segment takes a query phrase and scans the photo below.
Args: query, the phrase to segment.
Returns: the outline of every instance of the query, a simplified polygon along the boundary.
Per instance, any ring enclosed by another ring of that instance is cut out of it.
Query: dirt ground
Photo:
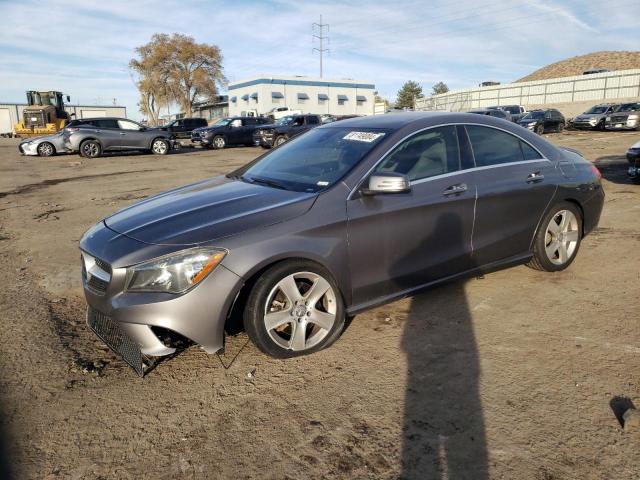
[[[602,168],[607,199],[599,228],[584,240],[576,262],[565,272],[550,275],[523,266],[442,287],[358,315],[335,346],[311,356],[284,361],[269,359],[248,343],[245,333],[228,339],[226,353],[218,358],[193,347],[163,363],[141,380],[85,328],[78,245],[82,233],[99,219],[124,206],[156,192],[232,170],[262,152],[242,147],[219,151],[188,150],[167,156],[137,155],[114,156],[88,161],[73,155],[46,159],[18,156],[15,140],[0,139],[0,381],[5,455],[15,478],[52,479],[224,478],[289,479],[332,478],[509,479],[640,479],[640,429],[623,428],[615,415],[634,404],[640,409],[640,295],[640,187],[626,180],[624,151],[639,138],[637,133],[569,132],[547,136],[555,143],[576,148]]]

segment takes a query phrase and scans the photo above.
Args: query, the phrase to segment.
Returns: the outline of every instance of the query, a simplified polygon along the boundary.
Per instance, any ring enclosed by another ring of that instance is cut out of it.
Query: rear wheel
[[[578,252],[582,236],[582,215],[577,206],[568,202],[562,202],[555,205],[546,215],[541,223],[535,238],[533,256],[528,265],[533,268],[550,272],[563,270],[571,264]]]
[[[213,139],[212,144],[215,149],[221,149],[225,148],[226,144],[226,141],[224,137],[220,135],[213,137]]]
[[[79,151],[80,155],[87,158],[95,158],[101,156],[101,147],[100,143],[94,140],[86,140],[81,143]]]
[[[153,141],[151,150],[154,154],[161,155],[165,155],[169,153],[170,147],[169,143],[166,139],[158,138]]]
[[[565,127],[564,123],[559,123],[557,127],[557,131],[558,133],[562,133]]]
[[[38,145],[37,150],[39,156],[46,157],[51,156],[55,154],[55,148],[52,143],[47,142],[43,142]]]
[[[244,325],[249,337],[260,350],[275,358],[288,358],[312,353],[332,344],[341,335],[345,322],[345,316],[342,298],[336,284],[329,273],[323,268],[313,263],[304,261],[291,261],[276,265],[268,270],[258,279],[249,296],[244,314]]]

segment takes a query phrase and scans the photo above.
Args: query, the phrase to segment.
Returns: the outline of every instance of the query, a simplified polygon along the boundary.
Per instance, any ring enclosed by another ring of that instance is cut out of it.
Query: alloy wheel
[[[337,305],[335,292],[328,281],[320,275],[312,272],[298,272],[287,276],[279,281],[273,288],[267,298],[264,313],[264,324],[270,338],[280,347],[295,351],[301,351],[311,349],[325,338],[332,329],[336,321],[336,313]]]
[[[93,142],[88,142],[83,145],[83,146],[82,150],[85,157],[87,157],[91,158],[97,156],[99,152],[99,148],[97,144]]]
[[[545,248],[546,254],[549,260],[556,265],[562,265],[572,258],[578,244],[579,238],[579,227],[577,218],[575,214],[569,210],[560,210],[553,216],[548,225],[545,236]]]
[[[224,148],[225,144],[225,142],[224,138],[220,137],[216,137],[214,140],[214,144],[216,148],[220,148],[218,149]]]
[[[167,151],[167,145],[165,141],[161,140],[157,140],[153,142],[152,148],[153,152],[157,154],[165,154]]]
[[[53,153],[53,147],[51,144],[47,143],[43,143],[38,146],[38,152],[40,156],[51,156]]]

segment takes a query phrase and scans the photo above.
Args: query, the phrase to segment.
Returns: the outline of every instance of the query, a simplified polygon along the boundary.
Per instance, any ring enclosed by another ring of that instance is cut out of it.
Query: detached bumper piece
[[[140,377],[143,377],[146,371],[153,366],[153,365],[146,356],[142,354],[140,348],[136,342],[120,328],[117,322],[113,321],[109,316],[105,315],[90,307],[87,308],[87,323],[90,328],[112,351],[117,354],[129,365],[133,368]]]

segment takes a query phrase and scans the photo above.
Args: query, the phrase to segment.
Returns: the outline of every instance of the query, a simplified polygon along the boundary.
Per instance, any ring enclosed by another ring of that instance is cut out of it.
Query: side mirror
[[[66,99],[67,103],[70,103],[70,96],[68,95],[66,95]]]
[[[146,131],[147,129],[147,127],[143,126],[142,125],[139,129],[139,131]]]
[[[404,175],[390,172],[388,173],[372,175],[369,179],[367,188],[362,189],[362,193],[366,195],[371,195],[395,193],[403,193],[411,191],[410,180]]]

